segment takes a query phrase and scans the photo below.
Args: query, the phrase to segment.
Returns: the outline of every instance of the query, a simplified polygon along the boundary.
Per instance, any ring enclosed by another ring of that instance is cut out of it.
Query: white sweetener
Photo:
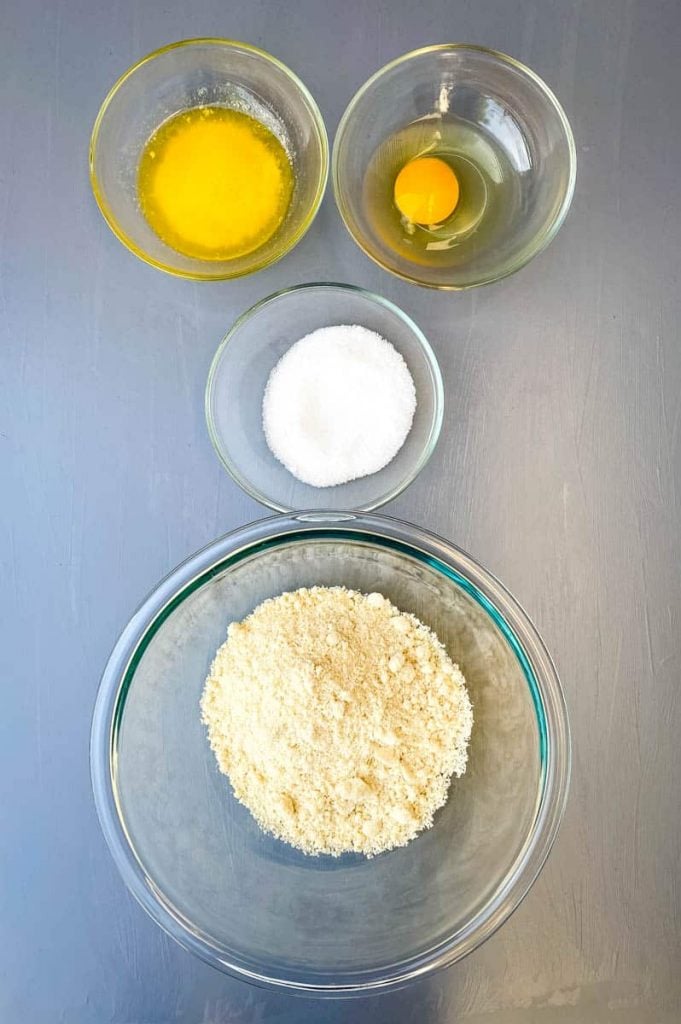
[[[274,456],[300,481],[316,487],[333,486],[377,472],[387,465],[401,448],[411,428],[416,407],[416,394],[413,379],[403,358],[390,343],[375,332],[358,325],[338,325],[315,330],[291,346],[273,369],[268,380],[263,399],[263,426],[267,442]]]

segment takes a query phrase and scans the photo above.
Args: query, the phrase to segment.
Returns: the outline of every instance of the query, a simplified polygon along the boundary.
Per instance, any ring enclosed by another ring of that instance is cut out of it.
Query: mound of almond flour
[[[261,604],[242,622],[229,625],[227,641],[219,649],[208,676],[201,701],[202,718],[220,770],[228,776],[236,797],[249,809],[262,828],[307,853],[338,855],[349,850],[372,855],[407,843],[433,822],[433,813],[446,802],[451,776],[464,773],[473,718],[464,678],[434,633],[411,614],[403,613],[378,593],[366,595],[340,587],[314,587],[280,595]]]

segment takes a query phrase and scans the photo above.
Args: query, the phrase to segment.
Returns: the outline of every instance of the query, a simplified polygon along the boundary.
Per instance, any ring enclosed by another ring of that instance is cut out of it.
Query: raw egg
[[[396,177],[394,185],[394,197],[395,203],[402,215],[413,223],[425,225],[439,224],[447,219],[455,209],[459,200],[460,191],[458,179],[449,165],[441,158],[424,156],[413,159],[404,165]]]

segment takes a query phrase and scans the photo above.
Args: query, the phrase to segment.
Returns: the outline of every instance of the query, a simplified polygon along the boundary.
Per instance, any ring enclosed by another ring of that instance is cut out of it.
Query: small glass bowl
[[[265,52],[247,44],[224,39],[204,38],[180,41],[152,52],[127,71],[112,87],[97,116],[90,143],[90,175],[93,192],[103,216],[118,239],[143,261],[171,274],[197,280],[214,280],[240,277],[271,265],[297,244],[310,227],[323,197],[328,173],[328,143],[325,127],[316,103],[302,82],[282,63]],[[284,144],[292,158],[295,180],[294,192],[287,216],[275,235],[256,250],[236,259],[212,261],[185,256],[166,245],[155,233],[140,210],[137,194],[137,174],[140,155],[149,136],[160,124],[181,110],[213,104],[243,110],[266,122]]]
[[[205,397],[206,418],[211,441],[223,465],[242,488],[255,499],[278,512],[332,507],[366,511],[378,508],[401,493],[425,466],[437,443],[443,416],[443,383],[437,360],[421,329],[391,301],[352,285],[329,283],[309,283],[276,293],[257,303],[237,320],[218,348],[210,368]],[[297,480],[274,456],[267,445],[262,424],[262,401],[269,374],[285,352],[297,341],[315,329],[336,324],[360,324],[386,338],[405,359],[416,387],[417,408],[412,426],[404,444],[392,461],[379,472],[333,487],[316,488]]]
[[[567,117],[551,90],[534,72],[509,56],[481,47],[463,44],[443,44],[410,52],[377,71],[354,96],[340,121],[333,148],[332,173],[337,206],[349,232],[365,254],[387,270],[412,283],[444,290],[457,290],[493,282],[518,270],[550,243],[564,221],[575,189],[576,159],[574,140]],[[503,223],[485,239],[479,227],[472,239],[476,244],[450,248],[446,265],[437,253],[429,263],[425,257],[409,258],[407,250],[398,251],[373,220],[365,194],[366,175],[377,148],[394,133],[419,120],[426,137],[435,141],[442,125],[454,120],[473,127],[503,154],[513,181],[513,201],[505,211]]]
[[[391,990],[454,963],[486,940],[518,906],[544,864],[563,816],[571,770],[568,716],[557,674],[539,635],[516,601],[493,576],[458,548],[416,526],[383,516],[319,512],[272,518],[243,527],[192,556],[161,582],[128,622],[107,663],[97,697],[91,734],[91,769],[96,806],[106,841],[127,886],[152,918],[178,942],[216,968],[256,984],[320,996],[346,996]],[[231,621],[240,620],[266,598],[314,584],[380,592],[433,628],[465,675],[475,713],[466,775],[453,781],[447,803],[437,812],[433,825],[405,847],[368,859],[360,855],[310,857],[262,832],[218,770],[200,718],[199,701],[211,661]]]

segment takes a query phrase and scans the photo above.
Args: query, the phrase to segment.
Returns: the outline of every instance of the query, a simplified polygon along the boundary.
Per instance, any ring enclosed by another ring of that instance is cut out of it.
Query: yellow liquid
[[[208,260],[232,259],[253,252],[271,238],[283,222],[290,204],[294,183],[292,166],[284,147],[271,131],[249,115],[220,106],[204,106],[183,111],[168,119],[150,137],[141,156],[138,173],[138,192],[141,209],[156,234],[169,246],[187,256]]]

